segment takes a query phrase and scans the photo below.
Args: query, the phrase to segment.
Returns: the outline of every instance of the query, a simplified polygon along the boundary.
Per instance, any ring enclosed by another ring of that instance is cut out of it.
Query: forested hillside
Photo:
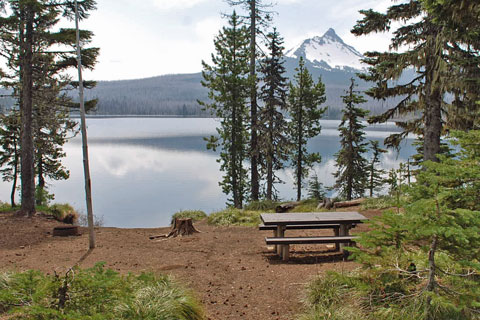
[[[194,116],[209,116],[208,112],[202,110],[196,100],[207,100],[207,90],[202,87],[200,83],[202,79],[201,73],[190,74],[168,75],[143,79],[115,81],[99,81],[97,87],[86,92],[87,99],[99,98],[98,106],[94,114],[103,115],[165,115]],[[347,72],[340,70],[329,71],[310,67],[313,77],[317,79],[321,76],[326,85],[328,111],[324,118],[339,119],[341,113],[342,103],[340,96],[345,94],[350,78],[355,76],[355,72]],[[375,101],[370,99],[365,108],[377,114],[389,105],[389,101]],[[286,64],[289,77],[293,72],[295,65],[294,59],[287,58]],[[367,90],[367,85],[360,80],[358,90]]]

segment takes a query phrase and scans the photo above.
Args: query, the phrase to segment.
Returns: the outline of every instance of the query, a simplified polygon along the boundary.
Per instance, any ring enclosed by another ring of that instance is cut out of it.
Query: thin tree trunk
[[[33,30],[34,10],[33,5],[29,3],[24,6],[25,28],[25,34],[21,36],[21,63],[22,83],[21,94],[22,98],[20,107],[21,111],[21,189],[22,198],[21,207],[21,212],[31,218],[35,213],[35,193],[34,160],[34,148],[32,128],[33,116],[32,117],[33,103]]]
[[[13,177],[11,195],[11,207],[13,208],[16,206],[15,201],[15,195],[17,186],[18,170],[18,165],[19,157],[18,152],[16,139],[15,138],[13,142],[14,144],[14,160]]]
[[[38,157],[37,167],[38,173],[37,171],[38,179],[38,185],[37,183],[38,192],[36,202],[37,207],[42,205],[42,198],[44,194],[45,184],[45,180],[43,176],[43,167],[42,154],[38,153],[37,157]]]
[[[269,135],[268,139],[267,164],[267,191],[266,196],[267,200],[272,200],[273,194],[273,168],[274,148],[273,143],[274,121],[273,117],[274,111],[274,105],[272,104],[273,98],[273,94],[274,93],[270,92],[270,102],[268,107],[269,125],[268,133]]]
[[[83,85],[82,66],[80,42],[79,21],[78,5],[77,0],[75,0],[75,16],[76,38],[77,64],[79,83],[79,94],[80,106],[81,124],[82,142],[83,158],[84,172],[87,215],[89,234],[89,249],[95,249],[95,241],[94,222],[91,189],[91,183],[88,152],[88,144],[86,124],[85,111]]]
[[[249,0],[250,8],[250,18],[251,22],[250,31],[250,66],[251,88],[250,96],[251,112],[251,146],[250,150],[251,164],[251,199],[256,202],[259,198],[259,184],[258,161],[259,156],[258,149],[257,122],[257,98],[256,75],[256,4],[256,0]]]
[[[302,178],[303,169],[302,166],[303,155],[302,148],[302,130],[303,124],[302,120],[301,111],[299,112],[298,131],[298,142],[297,170],[297,201],[301,200]]]
[[[434,291],[437,284],[435,279],[436,273],[435,255],[438,242],[438,237],[439,236],[435,235],[432,241],[429,252],[429,256],[428,279],[426,290],[430,292]],[[428,297],[427,300],[426,320],[434,320],[436,316],[432,313],[431,302],[431,297]]]

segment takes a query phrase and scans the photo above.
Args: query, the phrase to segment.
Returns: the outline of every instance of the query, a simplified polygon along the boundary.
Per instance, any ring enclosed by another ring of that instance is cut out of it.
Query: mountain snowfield
[[[364,56],[354,48],[351,46],[346,44],[336,33],[334,29],[330,28],[323,36],[316,36],[312,38],[304,40],[302,43],[287,51],[285,56],[291,58],[298,59],[302,57],[312,63],[313,67],[320,68],[327,70],[336,69],[343,69],[352,68],[358,70],[364,69],[367,66],[360,61]]]

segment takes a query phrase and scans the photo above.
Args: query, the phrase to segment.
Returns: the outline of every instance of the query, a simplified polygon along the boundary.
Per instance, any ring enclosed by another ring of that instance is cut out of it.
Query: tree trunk
[[[16,206],[15,201],[15,195],[17,186],[18,172],[19,160],[18,147],[16,138],[13,139],[14,149],[14,158],[13,177],[12,181],[11,198],[11,207],[13,208]]]
[[[427,285],[426,290],[431,292],[434,291],[434,290],[436,286],[436,282],[435,278],[436,272],[435,255],[438,241],[438,237],[436,234],[433,238],[430,248],[429,253],[429,258],[428,277],[428,281]],[[431,302],[431,297],[428,297],[427,302],[427,306],[426,319],[429,320],[434,320],[436,316],[432,313]]]
[[[43,201],[45,185],[45,180],[43,176],[43,169],[42,154],[38,152],[38,160],[37,167],[38,173],[37,171],[38,177],[38,185],[37,183],[38,192],[37,196],[36,203],[37,206],[41,206]]]
[[[437,154],[440,152],[440,141],[442,129],[441,109],[442,105],[442,95],[436,79],[436,75],[439,59],[441,59],[441,52],[439,52],[440,48],[436,44],[436,33],[428,40],[430,48],[433,48],[431,53],[427,56],[426,71],[426,77],[425,84],[426,88],[425,99],[425,116],[424,139],[424,160],[438,162]]]
[[[30,217],[34,215],[35,211],[35,193],[34,160],[34,146],[32,129],[33,92],[33,31],[34,9],[32,4],[27,4],[23,7],[25,19],[25,35],[21,37],[21,50],[20,54],[21,60],[21,75],[22,79],[21,97],[22,97],[20,106],[21,112],[21,189],[22,198],[21,207],[21,212]]]
[[[274,105],[270,101],[268,106],[269,124],[268,132],[269,136],[268,138],[267,155],[267,191],[266,196],[267,200],[272,200],[273,194],[273,162],[274,154],[273,139],[274,125],[273,116],[274,118],[273,111]],[[272,92],[270,95],[270,100],[273,101]]]
[[[259,184],[258,161],[259,154],[258,149],[257,122],[257,98],[256,75],[256,0],[249,0],[250,10],[250,18],[251,22],[250,31],[250,66],[251,88],[250,96],[251,112],[251,146],[250,150],[251,164],[251,200],[258,201],[259,197]]]

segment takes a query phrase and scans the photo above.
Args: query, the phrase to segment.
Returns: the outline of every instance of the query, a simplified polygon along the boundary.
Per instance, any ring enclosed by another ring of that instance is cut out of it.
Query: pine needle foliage
[[[249,47],[248,30],[239,20],[237,15],[234,11],[230,18],[228,27],[224,27],[214,41],[216,54],[212,54],[212,65],[203,62],[203,78],[202,85],[209,89],[208,96],[211,102],[198,102],[208,110],[211,110],[216,117],[220,119],[220,126],[217,130],[219,137],[213,136],[206,138],[207,144],[207,149],[215,150],[221,146],[220,157],[217,161],[221,163],[221,171],[226,172],[220,184],[224,193],[231,196],[228,201],[236,208],[242,208],[243,204],[246,199],[249,186],[248,182],[247,171],[243,164],[248,157],[248,143],[249,134],[247,130],[249,119],[246,101],[249,91]]]
[[[315,83],[311,75],[305,66],[305,61],[300,57],[299,66],[295,69],[294,82],[289,83],[288,107],[288,111],[291,118],[289,125],[289,136],[292,146],[292,151],[290,157],[291,164],[294,169],[295,184],[297,191],[297,201],[301,200],[302,188],[304,179],[308,177],[309,171],[314,164],[321,162],[321,157],[319,153],[308,153],[307,148],[307,144],[308,140],[320,134],[321,130],[320,120],[327,108],[320,106],[326,101],[325,90],[325,86],[320,79]]]
[[[452,142],[460,151],[454,159],[439,155],[440,162],[426,162],[423,170],[417,174],[417,181],[406,191],[407,197],[403,211],[385,213],[371,223],[371,231],[361,234],[359,242],[362,248],[351,248],[357,261],[363,263],[369,275],[375,275],[383,285],[391,286],[393,290],[388,297],[379,293],[376,298],[379,302],[393,304],[391,307],[383,306],[391,314],[402,315],[401,306],[406,305],[420,319],[478,319],[480,310],[480,253],[477,249],[480,245],[480,206],[477,201],[480,190],[480,131],[471,131],[468,133],[454,132]],[[382,278],[388,275],[389,279]]]
[[[341,149],[335,154],[337,170],[334,174],[336,181],[334,188],[338,190],[341,197],[350,200],[364,195],[367,184],[368,171],[366,158],[362,155],[367,151],[367,143],[364,142],[365,138],[365,133],[363,130],[366,126],[361,123],[361,119],[367,117],[368,111],[357,106],[358,104],[365,103],[366,99],[354,91],[355,82],[352,77],[351,84],[346,95],[342,97],[345,106],[343,110],[343,116],[338,128],[341,139],[340,141]]]

